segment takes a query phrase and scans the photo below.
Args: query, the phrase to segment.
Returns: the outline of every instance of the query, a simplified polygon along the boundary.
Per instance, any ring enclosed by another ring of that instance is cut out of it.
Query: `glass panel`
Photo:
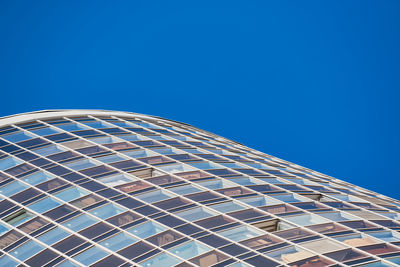
[[[4,233],[8,231],[9,230],[9,226],[8,228],[7,226],[0,223],[0,236]]]
[[[30,134],[27,132],[15,132],[17,133],[13,133],[6,135],[5,135],[1,137],[13,143],[15,143],[26,140],[31,139],[35,137],[34,135]]]
[[[109,254],[97,247],[93,247],[81,253],[74,257],[73,258],[81,263],[85,265],[89,265],[107,256]]]
[[[202,190],[198,188],[193,186],[194,185],[183,185],[185,186],[180,186],[168,188],[168,190],[169,190],[179,195],[184,195],[199,192],[203,191]]]
[[[10,252],[11,255],[17,258],[22,261],[32,256],[37,253],[44,248],[45,247],[43,247],[37,243],[31,240],[29,241],[15,249]]]
[[[168,250],[178,256],[184,259],[189,259],[207,252],[211,250],[211,248],[209,247],[194,241],[192,241]]]
[[[82,159],[84,160],[80,160],[69,163],[64,163],[65,166],[72,169],[77,171],[85,169],[99,165],[95,163],[94,162],[87,159]]]
[[[273,198],[265,196],[259,196],[257,197],[242,198],[238,199],[238,200],[252,206],[257,206],[255,207],[262,206],[273,205],[280,204],[281,202]]]
[[[86,215],[87,214],[83,214],[66,222],[62,224],[62,225],[75,231],[79,231],[85,228],[98,222],[98,221],[90,216]]]
[[[173,266],[182,261],[164,252],[152,258],[141,263],[142,266]]]
[[[24,163],[20,160],[12,157],[8,157],[6,158],[0,159],[0,170],[5,170],[18,165],[22,163]]]
[[[61,131],[59,131],[54,128],[50,127],[47,127],[43,128],[31,130],[29,130],[37,135],[44,136],[58,133]]]
[[[218,179],[219,180],[206,181],[202,182],[198,182],[198,184],[207,188],[211,190],[214,190],[219,189],[232,187],[237,186],[235,183],[230,182],[226,180]]]
[[[100,157],[96,157],[95,159],[100,161],[104,163],[111,163],[125,160],[127,159],[123,157],[116,154],[112,154],[114,155],[109,155]]]
[[[164,231],[168,229],[159,224],[152,221],[150,221],[145,223],[144,223],[134,227],[128,229],[129,232],[141,238],[146,238],[153,235]]]
[[[246,209],[247,208],[240,205],[235,202],[229,201],[230,202],[226,202],[219,204],[210,205],[209,207],[216,210],[221,212],[223,213],[227,213],[244,209]]]
[[[217,169],[221,168],[221,166],[210,162],[195,162],[193,163],[191,162],[186,163],[190,165],[193,167],[204,170],[211,169]]]
[[[299,196],[301,195],[287,194],[283,194],[279,195],[273,195],[273,197],[277,199],[287,203],[302,202],[309,202],[309,199],[305,197]]]
[[[282,262],[287,263],[293,262],[305,259],[313,256],[315,255],[310,252],[306,251],[293,246],[291,246],[286,248],[282,248],[273,252],[267,253],[266,254],[266,255],[271,257]]]
[[[5,196],[10,196],[15,194],[19,192],[24,190],[24,189],[28,188],[28,186],[20,182],[16,181],[11,183],[1,188],[0,189],[0,194],[4,195]]]
[[[381,240],[388,242],[396,242],[400,241],[400,234],[396,232],[386,231],[381,231],[377,232],[368,232],[368,234]]]
[[[322,216],[332,221],[340,221],[353,220],[357,220],[358,218],[354,216],[350,215],[340,212],[329,212],[325,213],[318,213],[318,215]]]
[[[40,148],[32,151],[42,156],[47,156],[53,154],[59,153],[65,151],[65,149],[64,149],[59,146],[54,145],[50,145],[43,148]]]
[[[127,183],[134,181],[138,180],[137,179],[125,174],[116,174],[114,175],[113,175],[98,179],[98,181],[100,181],[105,184],[111,187],[112,187]]]
[[[376,240],[366,235],[358,234],[349,234],[351,235],[338,236],[334,236],[333,238],[346,244],[355,247],[367,245],[376,244],[377,242]]]
[[[189,221],[195,221],[216,215],[218,214],[208,209],[206,209],[202,207],[197,207],[199,208],[195,208],[187,210],[180,212],[174,213],[178,216]]]
[[[125,211],[126,211],[126,209],[122,207],[120,207],[110,203],[90,211],[90,213],[102,219],[106,219],[113,216],[121,213]]]
[[[246,226],[241,226],[239,227],[219,232],[219,234],[227,238],[236,242],[251,238],[265,234],[265,232],[258,230],[256,230]]]
[[[101,245],[113,251],[117,251],[134,243],[138,241],[139,240],[135,238],[124,233],[120,233],[99,243]]]
[[[177,173],[189,171],[195,171],[195,169],[191,167],[181,164],[170,164],[166,165],[158,166],[158,168],[166,172],[171,173]]]
[[[31,209],[39,213],[43,213],[49,210],[61,205],[61,203],[49,197],[45,198],[28,206]]]
[[[41,241],[46,244],[51,246],[53,244],[65,238],[70,235],[68,232],[57,227],[58,228],[56,228],[45,233],[37,238],[40,242]]]
[[[18,266],[18,265],[17,261],[14,260],[10,257],[6,255],[4,255],[0,257],[0,266],[9,267],[11,267]]]
[[[91,129],[85,126],[79,125],[75,123],[68,123],[66,124],[58,124],[56,125],[57,127],[62,129],[66,131],[73,131],[84,130]]]
[[[40,171],[25,177],[21,180],[31,185],[35,185],[49,180],[53,179],[55,176],[46,172]]]
[[[154,191],[138,195],[136,195],[137,198],[147,203],[151,203],[160,201],[174,197],[174,195],[162,190],[156,190],[158,191]]]
[[[85,196],[89,194],[89,191],[80,188],[74,187],[68,189],[55,194],[53,195],[56,197],[68,202],[77,198],[79,198]]]
[[[148,150],[143,150],[140,149],[136,150],[126,151],[122,151],[120,152],[130,157],[135,158],[149,157],[153,156],[157,156],[157,154],[153,152]]]
[[[27,221],[34,217],[35,217],[35,215],[23,209],[18,211],[17,211],[3,219],[6,222],[11,225],[16,226],[22,224],[22,223]]]
[[[305,215],[291,216],[285,217],[285,219],[293,223],[297,224],[301,226],[305,226],[317,224],[327,223],[330,221],[325,219],[324,218],[317,215],[311,214],[303,214]]]
[[[336,242],[323,238],[315,240],[308,242],[300,243],[301,246],[320,254],[326,253],[339,250],[346,248],[346,246],[337,242]]]

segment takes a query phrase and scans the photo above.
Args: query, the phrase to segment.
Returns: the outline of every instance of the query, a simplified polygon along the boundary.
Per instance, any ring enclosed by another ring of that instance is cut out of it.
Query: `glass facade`
[[[0,266],[233,266],[282,266],[305,267],[334,266],[400,266],[400,201],[379,194],[249,148],[216,135],[185,124],[151,116],[124,112],[67,110],[63,111],[45,111],[0,118]]]

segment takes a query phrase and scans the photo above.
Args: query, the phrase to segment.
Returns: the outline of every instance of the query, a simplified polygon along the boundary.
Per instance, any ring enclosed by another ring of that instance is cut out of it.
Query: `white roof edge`
[[[83,115],[105,115],[126,116],[134,118],[149,118],[162,120],[166,121],[170,121],[170,120],[154,116],[130,112],[120,111],[99,110],[79,109],[70,109],[72,110],[66,109],[58,110],[43,110],[17,114],[3,117],[0,117],[0,126],[6,126],[10,124],[25,122],[38,119],[43,119],[66,116]]]

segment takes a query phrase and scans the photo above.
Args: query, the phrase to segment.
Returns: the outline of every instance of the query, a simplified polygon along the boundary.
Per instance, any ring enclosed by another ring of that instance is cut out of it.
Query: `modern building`
[[[263,153],[186,124],[151,116],[125,112],[82,110],[61,110],[28,113],[0,118],[0,266],[182,266],[296,266],[309,267],[332,266],[360,266],[371,267],[400,265],[400,201],[376,193]]]

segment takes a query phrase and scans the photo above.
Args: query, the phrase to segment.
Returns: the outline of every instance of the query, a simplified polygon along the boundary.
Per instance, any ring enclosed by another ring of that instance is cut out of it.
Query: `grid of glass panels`
[[[100,115],[84,112],[80,115],[68,115],[67,111],[65,116],[55,116],[5,125],[0,122],[0,220],[0,266],[254,266],[397,266],[400,262],[400,202],[246,147],[242,145],[188,125],[158,118],[127,113],[123,116],[107,112]]]

